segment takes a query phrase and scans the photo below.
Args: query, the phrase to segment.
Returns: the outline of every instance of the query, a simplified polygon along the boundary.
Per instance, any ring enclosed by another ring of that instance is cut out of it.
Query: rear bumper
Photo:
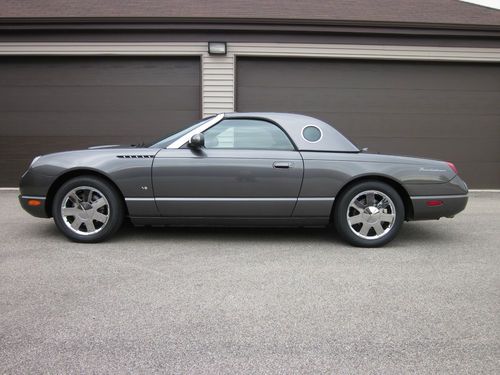
[[[411,197],[413,208],[413,220],[427,220],[438,219],[442,217],[452,217],[465,209],[468,199],[467,193],[463,195],[426,196],[415,196]],[[439,202],[442,204],[436,205],[432,205]]]
[[[33,216],[43,218],[48,218],[46,207],[46,198],[41,196],[37,196],[19,195],[19,200],[21,205],[24,210]],[[39,202],[39,205],[30,205],[28,201],[35,201]]]

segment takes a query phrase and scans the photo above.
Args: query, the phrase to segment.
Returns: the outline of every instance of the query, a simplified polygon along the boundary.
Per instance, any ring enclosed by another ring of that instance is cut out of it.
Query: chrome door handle
[[[292,163],[290,162],[274,162],[273,164],[273,168],[276,168],[287,169],[292,167]]]

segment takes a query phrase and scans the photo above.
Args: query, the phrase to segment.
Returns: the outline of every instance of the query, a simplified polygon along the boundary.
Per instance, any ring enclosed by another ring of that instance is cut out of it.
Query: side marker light
[[[426,202],[426,205],[430,207],[441,206],[445,203],[444,202],[440,200],[430,200]]]

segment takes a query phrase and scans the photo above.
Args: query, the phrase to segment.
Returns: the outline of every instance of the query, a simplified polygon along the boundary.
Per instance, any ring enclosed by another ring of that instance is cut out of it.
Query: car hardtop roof
[[[251,118],[269,120],[279,125],[285,130],[295,143],[299,150],[345,152],[359,152],[359,150],[355,145],[328,123],[313,117],[305,115],[292,113],[270,112],[232,112],[230,113],[223,113],[225,119],[238,118]],[[314,126],[320,129],[322,133],[321,140],[313,142],[308,141],[304,138],[303,129],[309,126]]]

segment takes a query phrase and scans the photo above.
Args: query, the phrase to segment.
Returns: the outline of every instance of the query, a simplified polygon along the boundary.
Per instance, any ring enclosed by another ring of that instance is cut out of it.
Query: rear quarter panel
[[[410,186],[412,192],[417,192],[420,188],[426,191],[425,185],[429,185],[430,191],[440,184],[445,184],[452,179],[455,175],[445,162],[407,157],[361,153],[344,153],[312,152],[306,151],[301,153],[304,160],[304,179],[300,197],[329,196],[335,196],[346,184],[355,179],[366,176],[382,176],[393,180],[405,186]]]
[[[401,185],[408,192],[414,210],[409,219],[424,219],[437,218],[454,214],[464,209],[467,200],[451,200],[450,204],[446,203],[446,209],[437,208],[430,212],[424,207],[420,207],[425,200],[413,199],[414,197],[431,196],[439,196],[467,194],[467,186],[449,167],[446,162],[426,159],[386,155],[359,153],[344,153],[310,152],[301,152],[304,160],[304,177],[300,198],[307,198],[298,201],[294,215],[305,216],[329,216],[334,203],[327,204],[324,202],[306,199],[310,197],[336,197],[344,186],[358,178],[374,176],[387,178]]]

